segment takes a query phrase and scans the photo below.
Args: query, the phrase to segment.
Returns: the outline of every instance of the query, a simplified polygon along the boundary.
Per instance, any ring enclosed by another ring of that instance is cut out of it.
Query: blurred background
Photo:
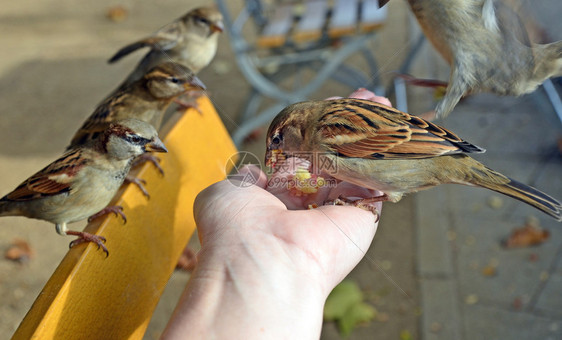
[[[379,231],[365,259],[349,276],[363,291],[364,300],[377,311],[373,319],[354,328],[349,339],[562,339],[562,233],[560,224],[520,203],[484,190],[458,186],[444,186],[407,197],[397,204],[385,204]],[[194,7],[212,4],[212,1],[145,0],[80,2],[65,0],[32,0],[21,2],[0,0],[0,47],[0,191],[3,195],[60,154],[76,129],[108,93],[115,88],[137,63],[143,53],[136,53],[111,66],[106,61],[119,48],[152,32]],[[461,102],[446,120],[438,122],[473,143],[488,150],[477,158],[492,168],[562,199],[562,162],[559,143],[562,127],[544,93],[540,90],[535,94],[518,97],[499,97],[489,94],[474,95]],[[49,223],[21,218],[1,218],[0,223],[0,251],[4,252],[17,237],[28,242],[35,255],[23,264],[0,258],[0,334],[12,334],[67,250],[69,239],[58,236]],[[238,128],[236,120],[250,87],[239,70],[226,33],[221,36],[216,59],[198,75],[208,87],[209,95],[229,132]],[[378,76],[387,89],[420,31],[405,0],[391,0],[386,23],[367,44],[380,64]],[[189,277],[188,273],[178,271],[172,276],[144,338],[157,339],[165,325]],[[562,4],[557,0],[532,1],[530,16],[555,40],[562,39]],[[430,44],[425,42],[414,60],[410,72],[417,77],[448,80],[449,68]],[[549,236],[540,246],[506,249],[500,245],[514,230],[530,223],[549,232]],[[435,99],[432,89],[408,87],[409,113],[419,114],[434,109]],[[263,158],[265,131],[258,129],[239,147]],[[335,82],[328,82],[310,97],[316,100],[335,95],[345,96],[354,90]],[[322,339],[341,339],[335,323],[325,322]],[[242,2],[231,1],[229,7],[234,15],[241,8]]]

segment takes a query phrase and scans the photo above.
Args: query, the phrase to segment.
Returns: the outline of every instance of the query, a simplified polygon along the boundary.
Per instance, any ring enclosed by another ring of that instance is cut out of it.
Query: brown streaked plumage
[[[510,95],[517,96],[532,92],[548,78],[562,75],[562,41],[546,44],[539,44],[531,42],[524,24],[511,3],[505,0],[408,0],[410,7],[426,36],[451,67],[449,82],[444,98],[436,105],[436,117],[445,117],[451,112],[462,97],[468,93],[491,92],[500,95]]]
[[[562,206],[559,201],[531,187],[518,182],[490,169],[467,155],[485,151],[481,148],[469,143],[446,129],[420,118],[374,102],[358,99],[339,99],[335,100],[301,102],[289,106],[279,113],[269,127],[266,144],[266,164],[275,165],[279,153],[283,153],[281,159],[301,154],[314,153],[317,164],[312,164],[313,171],[329,171],[329,176],[367,188],[382,191],[391,202],[398,202],[405,193],[414,192],[442,184],[449,183],[483,187],[515,198],[533,206],[562,222]]]
[[[149,123],[159,130],[163,115],[166,109],[175,98],[191,90],[206,89],[202,82],[187,68],[179,64],[171,62],[166,62],[151,69],[140,79],[118,91],[103,101],[75,134],[70,143],[68,149],[84,144],[95,138],[113,122],[128,118],[135,118]]]
[[[197,73],[211,62],[216,54],[219,34],[224,30],[222,14],[214,7],[201,7],[192,10],[183,16],[166,25],[151,35],[145,38],[128,45],[119,50],[108,62],[112,63],[137,50],[146,47],[151,48],[120,87],[121,88],[139,79],[151,68],[163,62],[172,61],[188,67],[192,72]]]
[[[155,129],[148,123],[134,119],[127,119],[110,125],[97,139],[68,151],[62,156],[20,184],[17,188],[0,199],[0,216],[21,216],[48,221],[55,224],[57,232],[61,235],[75,235],[79,237],[71,245],[82,242],[96,242],[107,254],[107,249],[103,244],[105,239],[99,236],[67,229],[67,224],[84,219],[104,209],[116,193],[123,182],[135,158],[149,151],[163,152],[167,151],[158,137]]]

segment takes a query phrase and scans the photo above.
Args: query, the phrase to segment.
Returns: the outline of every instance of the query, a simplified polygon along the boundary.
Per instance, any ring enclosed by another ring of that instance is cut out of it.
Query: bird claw
[[[179,105],[178,110],[178,111],[182,111],[191,108],[195,109],[201,116],[203,113],[199,106],[197,101],[195,100],[200,97],[205,93],[201,92],[191,92],[187,94],[188,99],[184,100],[183,100],[179,98],[175,98],[173,101],[177,104]]]
[[[123,212],[123,207],[121,206],[107,206],[107,207],[103,209],[97,213],[93,215],[88,218],[88,222],[90,222],[97,218],[105,215],[109,213],[114,213],[116,217],[121,216],[125,224],[127,223],[127,219],[124,213]]]
[[[364,198],[355,200],[350,199],[341,195],[337,198],[332,200],[325,201],[323,205],[329,205],[352,206],[357,207],[364,210],[369,211],[375,215],[375,222],[378,222],[380,218],[380,215],[377,208],[372,204],[378,202],[387,201],[389,197],[385,194],[382,195],[368,198]]]
[[[125,179],[125,182],[135,184],[147,198],[148,199],[150,199],[150,196],[144,185],[147,183],[146,180],[131,176],[127,175]]]
[[[66,234],[71,235],[78,236],[78,238],[69,243],[69,248],[75,247],[73,246],[83,243],[90,242],[94,243],[98,246],[98,250],[101,248],[106,254],[106,259],[109,254],[107,247],[103,244],[106,242],[106,238],[102,236],[92,234],[84,232],[71,231],[67,231]]]
[[[132,166],[134,167],[146,162],[150,162],[155,166],[157,170],[162,176],[164,175],[164,171],[162,167],[161,167],[159,163],[162,160],[158,157],[153,155],[154,154],[150,154],[144,153],[146,154],[141,155],[134,160]]]

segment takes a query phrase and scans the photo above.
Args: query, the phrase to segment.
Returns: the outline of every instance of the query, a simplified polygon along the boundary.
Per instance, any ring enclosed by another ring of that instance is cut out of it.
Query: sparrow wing
[[[66,153],[61,157],[23,182],[13,191],[5,196],[5,199],[16,201],[26,201],[59,194],[70,191],[73,179],[78,172],[87,164],[87,160],[82,157],[83,150],[79,149],[75,149]]]
[[[328,110],[319,120],[319,131],[322,143],[332,150],[345,157],[355,157],[375,159],[411,159],[428,158],[450,154],[484,152],[485,150],[467,142],[448,130],[423,119],[371,101],[355,99],[341,99],[333,101]]]
[[[118,119],[116,116],[121,107],[126,107],[126,97],[129,95],[125,89],[118,92],[114,95],[108,98],[102,103],[97,108],[78,130],[73,137],[70,144],[66,149],[69,150],[79,145],[83,145],[94,139],[108,127],[110,123]]]

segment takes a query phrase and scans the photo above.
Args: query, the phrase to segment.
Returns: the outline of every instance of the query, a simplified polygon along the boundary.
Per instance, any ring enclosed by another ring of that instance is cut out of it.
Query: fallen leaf
[[[535,253],[531,253],[529,256],[529,261],[532,262],[536,262],[540,259],[539,258],[538,254]]]
[[[547,271],[542,271],[539,275],[539,277],[540,281],[545,282],[543,281],[547,281],[550,275],[549,274]]]
[[[496,275],[497,274],[497,270],[496,266],[490,265],[486,265],[482,270],[482,274],[485,276],[491,277]]]
[[[434,333],[437,333],[441,331],[443,327],[441,323],[437,322],[433,322],[430,326],[430,331]]]
[[[475,294],[470,294],[465,297],[465,303],[468,305],[472,305],[477,303],[478,301],[478,296]]]
[[[16,238],[12,242],[4,254],[4,257],[9,260],[18,262],[23,263],[27,262],[35,255],[28,242],[22,239]]]
[[[533,219],[529,219],[523,227],[514,229],[508,238],[502,241],[502,245],[507,248],[514,248],[534,246],[540,245],[544,242],[549,239],[550,235],[549,231],[541,228],[537,221]]]
[[[490,196],[487,201],[488,205],[493,209],[497,210],[502,208],[504,202],[502,198],[498,196]]]
[[[119,22],[123,21],[127,18],[128,14],[128,10],[125,7],[121,6],[114,6],[109,8],[108,8],[106,12],[106,17],[110,20],[114,22]]]
[[[453,241],[456,240],[457,235],[455,231],[450,230],[448,231],[447,232],[447,238],[449,241]]]
[[[402,330],[400,333],[400,340],[412,340],[413,338],[411,334],[408,330]]]
[[[523,307],[523,302],[521,298],[520,297],[516,297],[513,301],[512,305],[514,309],[519,310]]]
[[[376,315],[376,310],[371,306],[365,303],[358,303],[350,306],[346,313],[337,322],[338,327],[342,336],[345,337],[349,336],[357,324],[365,323],[370,321],[374,319]]]
[[[324,309],[324,320],[329,321],[335,321],[342,336],[345,337],[349,335],[358,324],[368,322],[372,320],[376,317],[377,313],[376,309],[370,305],[363,302],[364,298],[363,292],[355,282],[348,280],[344,280],[337,286],[333,290],[328,297]]]
[[[363,299],[363,294],[358,286],[355,282],[348,280],[344,280],[332,290],[326,301],[324,309],[324,319],[328,321],[332,321],[344,316],[348,309],[354,304],[360,303]]]

